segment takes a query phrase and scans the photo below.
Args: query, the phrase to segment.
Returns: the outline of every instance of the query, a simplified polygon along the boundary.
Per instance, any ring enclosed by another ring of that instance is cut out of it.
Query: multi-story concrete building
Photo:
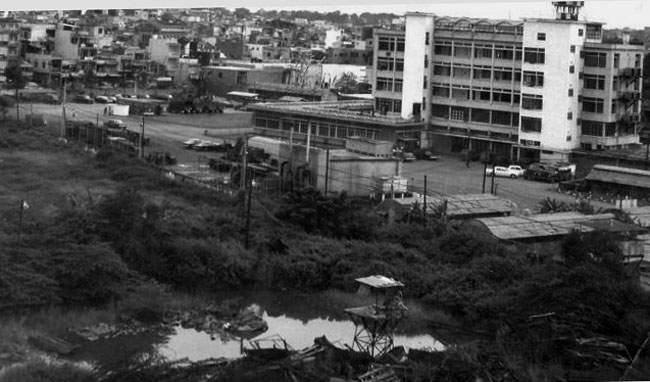
[[[376,111],[382,114],[398,114],[407,119],[420,119],[426,122],[422,142],[457,151],[464,149],[494,151],[516,159],[524,157],[534,160],[551,160],[566,159],[572,150],[593,150],[625,148],[638,142],[637,125],[640,119],[641,71],[643,63],[643,46],[602,43],[602,23],[577,20],[581,2],[556,2],[557,19],[528,19],[521,21],[439,17],[433,14],[407,13],[404,30],[375,30],[374,68],[376,72],[373,89]]]
[[[4,84],[6,81],[5,70],[8,66],[20,63],[20,45],[19,41],[20,31],[20,22],[18,19],[10,18],[0,18],[0,84]]]

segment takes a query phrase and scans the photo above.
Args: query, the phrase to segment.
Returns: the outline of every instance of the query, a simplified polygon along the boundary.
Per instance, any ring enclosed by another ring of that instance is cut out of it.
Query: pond
[[[235,297],[241,305],[245,305],[253,303],[258,304],[263,310],[263,318],[268,324],[268,330],[253,339],[261,339],[276,335],[282,337],[294,349],[302,349],[313,345],[314,338],[323,336],[339,346],[352,345],[355,327],[342,311],[333,309],[320,303],[320,299],[308,294],[289,294],[265,292],[243,292]],[[236,358],[241,356],[241,346],[248,342],[232,337],[221,337],[179,326],[175,328],[173,333],[166,336],[140,335],[134,338],[127,338],[95,341],[81,348],[77,358],[95,361],[102,364],[115,362],[116,353],[132,356],[140,352],[152,351],[170,360],[188,359],[193,362],[211,358]],[[397,333],[394,338],[395,345],[407,348],[425,348],[443,351],[444,346],[428,333],[413,333],[405,334]]]

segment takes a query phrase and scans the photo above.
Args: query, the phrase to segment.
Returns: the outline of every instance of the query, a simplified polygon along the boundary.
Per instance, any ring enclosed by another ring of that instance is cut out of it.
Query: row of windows
[[[495,110],[454,106],[436,104],[432,104],[432,114],[434,117],[458,121],[484,123],[488,123],[505,126],[518,126],[519,114],[520,113]]]
[[[541,132],[542,126],[542,120],[541,118],[529,117],[522,116],[521,119],[521,130],[524,132],[537,132],[537,133]]]
[[[332,124],[317,122],[312,123],[312,135],[324,137],[342,138],[359,137],[373,139],[379,139],[379,131],[372,129],[366,129]],[[301,120],[291,120],[285,119],[282,125],[282,131],[290,131],[293,126],[295,132],[306,134],[308,133],[308,125],[307,121]],[[256,117],[255,122],[255,126],[265,128],[280,130],[280,121],[276,119]]]
[[[542,72],[524,71],[523,74],[523,84],[524,86],[533,87],[543,87],[544,83],[544,73]]]
[[[581,126],[581,134],[589,136],[605,137],[626,136],[635,134],[635,129],[634,125],[618,125],[614,122],[609,123],[605,123],[597,121],[583,120]]]
[[[391,112],[397,113],[401,113],[402,109],[402,100],[397,100],[382,98],[375,98],[375,108],[379,114],[385,114]]]
[[[511,81],[514,79],[518,83],[521,79],[521,71],[508,68],[496,68],[492,69],[491,67],[476,67],[472,70],[469,66],[460,65],[456,65],[452,68],[450,64],[446,63],[435,63],[433,69],[433,73],[434,75],[465,79],[470,79],[470,75],[475,79],[490,81],[492,78],[495,81]]]
[[[387,37],[381,36],[383,37],[379,37],[378,46],[378,50],[389,51],[393,51],[404,52],[405,48],[405,39],[402,37]]]
[[[534,64],[545,64],[545,48],[524,48],[524,62]]]
[[[404,68],[404,58],[377,57],[377,70],[379,71],[383,70],[403,72]]]
[[[607,53],[603,52],[583,51],[582,55],[584,59],[584,66],[589,67],[606,67]]]
[[[582,111],[588,112],[599,113],[604,113],[604,101],[602,98],[584,97],[582,99]]]
[[[601,75],[597,75],[585,74],[583,76],[584,84],[584,88],[589,89],[593,89],[604,90],[605,88],[605,76]]]
[[[529,94],[524,93],[522,96],[522,101],[521,108],[529,110],[541,110],[543,107],[543,98],[541,95]]]
[[[473,23],[453,21],[437,21],[434,27],[438,30],[470,31],[488,33],[510,34],[519,35],[523,34],[523,25],[509,25],[505,23],[494,24],[488,23]]]
[[[471,57],[478,58],[484,58],[500,60],[521,60],[522,56],[522,49],[514,46],[488,45],[474,45],[472,49],[471,44],[465,44],[457,43],[452,46],[451,42],[443,41],[441,42],[437,42],[434,46],[434,51],[435,55],[460,57],[467,58]]]
[[[451,86],[444,84],[432,84],[432,96],[437,97],[465,100],[470,100],[492,102],[512,103],[519,104],[520,98],[519,92],[506,89],[473,88],[471,89],[467,86]]]
[[[390,78],[378,77],[376,83],[376,91],[381,91],[402,92],[403,86],[403,80],[396,78],[397,79]]]

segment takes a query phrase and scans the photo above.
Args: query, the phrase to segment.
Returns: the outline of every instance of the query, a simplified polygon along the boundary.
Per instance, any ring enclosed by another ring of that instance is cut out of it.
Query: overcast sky
[[[39,0],[27,0],[15,1],[5,0],[0,8],[10,6],[9,10],[28,9],[53,9],[53,3],[69,9],[104,8],[146,8],[187,7],[245,7],[255,10],[260,8],[269,9],[286,9],[291,10],[304,9],[325,12],[338,10],[343,13],[384,12],[403,13],[413,11],[434,13],[438,15],[478,17],[504,19],[518,19],[528,17],[554,17],[553,8],[550,1],[502,1],[480,0],[466,1],[430,0],[424,3],[402,4],[394,0],[262,0],[188,0],[181,2],[177,0],[111,0],[107,1],[89,0],[77,0],[56,2]],[[650,1],[634,0],[587,0],[580,17],[592,21],[606,22],[606,28],[626,27],[640,29],[650,25]]]

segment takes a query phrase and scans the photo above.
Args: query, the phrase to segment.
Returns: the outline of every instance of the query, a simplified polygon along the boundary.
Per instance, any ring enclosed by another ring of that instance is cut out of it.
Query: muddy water
[[[285,339],[289,346],[295,349],[301,349],[313,345],[313,339],[324,335],[332,342],[337,343],[341,346],[352,345],[355,326],[340,309],[333,309],[325,305],[313,295],[263,292],[240,292],[236,295],[227,295],[214,297],[217,301],[224,298],[235,299],[243,306],[253,303],[260,305],[263,311],[263,318],[268,323],[269,329],[253,339],[261,339],[277,335]],[[133,356],[140,352],[156,353],[170,360],[187,358],[192,361],[197,361],[210,358],[236,358],[241,356],[241,346],[248,342],[226,335],[216,337],[196,330],[177,327],[172,334],[165,336],[142,336],[109,340],[101,340],[85,345],[75,358],[93,361],[105,365],[108,357],[110,363],[115,363],[120,354]],[[424,348],[441,350],[445,347],[428,333],[415,333],[403,334],[397,333],[394,339],[396,346],[403,346],[407,348]]]
[[[253,339],[262,339],[276,335],[282,336],[293,349],[301,349],[311,346],[315,337],[326,336],[329,340],[342,346],[346,344],[351,345],[355,328],[353,323],[348,320],[336,320],[328,317],[316,318],[305,321],[284,315],[271,316],[266,312],[262,315],[269,325],[269,330]],[[235,358],[240,356],[240,341],[236,339],[225,339],[217,338],[213,339],[207,334],[191,329],[176,328],[176,333],[170,336],[165,344],[158,346],[160,354],[172,360],[186,357],[192,361],[218,357]],[[407,348],[426,348],[442,350],[443,346],[430,335],[426,334],[416,335],[396,335],[394,339],[396,346],[403,346]]]

